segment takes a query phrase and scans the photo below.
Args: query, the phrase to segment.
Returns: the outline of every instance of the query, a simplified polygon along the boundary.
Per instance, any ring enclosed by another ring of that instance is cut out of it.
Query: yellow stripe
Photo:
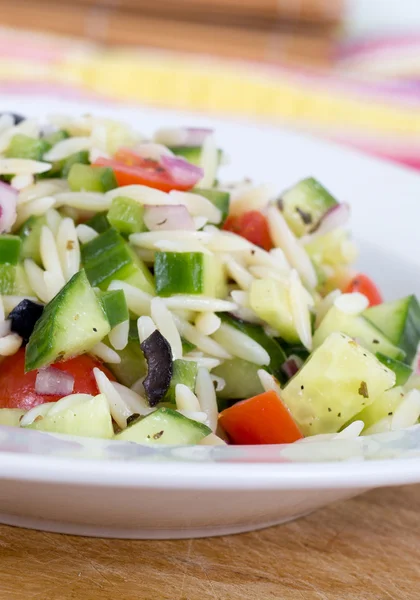
[[[100,93],[116,99],[183,109],[255,117],[324,129],[365,133],[382,133],[414,138],[420,134],[420,109],[404,107],[358,97],[350,97],[348,93],[338,90],[316,88],[309,83],[298,82],[273,70],[269,74],[256,67],[201,59],[173,57],[165,54],[110,51],[88,57],[70,57],[57,65],[36,68],[11,61],[0,63],[0,78],[46,79],[53,82],[74,83],[89,91]]]

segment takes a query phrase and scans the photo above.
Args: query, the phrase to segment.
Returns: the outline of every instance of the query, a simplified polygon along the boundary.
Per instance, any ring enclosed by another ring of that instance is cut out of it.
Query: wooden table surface
[[[0,600],[269,600],[369,600],[378,599],[419,600],[420,593],[420,486],[373,491],[361,497],[326,508],[298,521],[253,533],[220,538],[173,541],[135,541],[92,539],[39,532],[0,526]]]

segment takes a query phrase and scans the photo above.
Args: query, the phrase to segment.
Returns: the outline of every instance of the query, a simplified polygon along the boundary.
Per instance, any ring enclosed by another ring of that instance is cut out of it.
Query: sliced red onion
[[[286,375],[289,379],[293,377],[299,370],[303,364],[303,360],[299,357],[295,355],[290,355],[290,357],[283,363],[282,368]]]
[[[333,230],[346,224],[349,219],[350,215],[350,207],[347,203],[342,203],[336,205],[332,207],[325,213],[320,221],[315,228],[311,233],[315,234],[317,238],[318,237],[326,234]]]
[[[35,384],[35,390],[37,394],[52,395],[57,395],[63,397],[72,393],[74,388],[74,377],[70,374],[55,368],[51,367],[44,369],[40,369],[37,374]]]
[[[155,231],[164,230],[168,231],[173,230],[178,230],[195,231],[196,227],[193,219],[184,205],[161,205],[157,206],[151,205],[145,205],[144,209],[144,223],[150,231]]]
[[[213,129],[203,128],[198,128],[190,127],[184,129],[185,133],[185,141],[183,145],[190,146],[202,146],[206,138],[213,133]]]
[[[189,189],[193,187],[204,177],[204,170],[192,164],[180,157],[162,156],[161,161],[162,165],[166,168],[175,184],[183,187],[181,188]]]
[[[0,234],[10,232],[12,227],[16,220],[17,213],[16,212],[17,200],[18,192],[11,186],[1,181],[0,182]]]

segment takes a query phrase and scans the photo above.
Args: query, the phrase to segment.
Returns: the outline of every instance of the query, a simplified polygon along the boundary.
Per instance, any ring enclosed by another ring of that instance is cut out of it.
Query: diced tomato
[[[379,290],[373,281],[367,276],[363,274],[358,274],[353,278],[345,289],[344,288],[344,293],[349,293],[358,292],[364,295],[368,298],[370,306],[375,306],[382,303],[383,299],[381,294]]]
[[[37,374],[37,370],[28,373],[24,372],[25,351],[22,347],[15,355],[5,358],[0,364],[0,408],[17,408],[28,410],[40,404],[59,400],[61,396],[37,394],[35,390],[35,382]],[[82,355],[62,362],[56,363],[54,367],[74,376],[74,388],[73,393],[84,393],[94,395],[99,393],[93,373],[93,368],[98,366],[111,380],[115,380],[111,372],[99,361],[88,355]]]
[[[226,432],[233,443],[243,445],[278,444],[295,442],[303,437],[298,427],[294,421],[288,409],[274,391],[269,391],[252,398],[237,403],[220,413],[219,418],[220,425]]]
[[[168,192],[172,190],[176,190],[185,191],[191,189],[199,180],[201,176],[194,177],[194,173],[186,177],[178,177],[161,163],[155,160],[145,158],[140,156],[130,149],[119,149],[112,159],[99,157],[93,164],[93,166],[104,166],[112,168],[119,186],[134,185],[142,185]],[[193,165],[188,165],[193,169]]]
[[[233,232],[243,237],[252,243],[268,251],[273,247],[273,244],[270,235],[267,221],[264,215],[258,211],[249,211],[237,216],[232,216],[228,217],[223,227],[224,230]]]

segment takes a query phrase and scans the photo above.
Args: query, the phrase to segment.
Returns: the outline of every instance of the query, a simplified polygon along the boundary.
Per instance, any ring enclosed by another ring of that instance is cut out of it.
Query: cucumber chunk
[[[130,388],[137,380],[146,375],[147,371],[147,366],[140,344],[137,327],[137,320],[130,321],[129,338],[127,346],[122,350],[113,350],[120,356],[121,362],[119,363],[107,364],[108,367],[120,383]]]
[[[94,167],[77,163],[72,165],[68,174],[67,178],[69,186],[72,191],[87,191],[104,193],[119,186],[112,169],[108,167]]]
[[[256,396],[264,391],[258,375],[259,366],[239,358],[225,361],[220,365],[212,370],[212,374],[222,378],[225,382],[225,387],[221,390],[217,392],[217,396],[218,400],[238,400],[247,399]]]
[[[400,360],[404,358],[404,352],[396,346],[380,331],[366,319],[362,316],[349,315],[342,312],[337,307],[333,306],[328,312],[318,328],[315,332],[313,339],[313,345],[315,349],[319,347],[332,332],[340,332],[358,340],[364,347],[375,354],[378,352],[396,360]]]
[[[394,344],[403,350],[406,356],[404,362],[411,364],[416,355],[417,349],[420,339],[420,305],[417,299],[413,294],[404,298],[395,301],[382,303],[382,304],[367,309],[364,314],[367,320],[383,332],[389,339]]]
[[[0,265],[0,293],[8,295],[14,293],[15,286],[16,272],[16,267],[12,265]]]
[[[22,239],[18,236],[6,234],[2,234],[0,237],[0,264],[16,265],[19,261],[22,243]]]
[[[54,404],[45,416],[29,425],[25,428],[54,433],[86,437],[111,439],[114,434],[108,401],[102,394],[93,397],[86,394],[75,394],[64,398]]]
[[[69,173],[71,169],[74,164],[79,164],[88,165],[90,164],[88,151],[83,150],[78,152],[71,155],[62,161],[59,161],[60,170],[61,172],[61,177],[67,178]]]
[[[130,341],[123,350],[113,350],[120,356],[121,362],[117,364],[107,364],[108,367],[120,383],[128,387],[130,387],[138,380],[146,375],[147,371],[147,365],[142,351],[139,342]]]
[[[0,411],[0,426],[4,426],[19,427],[21,418],[25,414],[26,410],[16,409],[2,408]]]
[[[288,288],[276,280],[268,279],[255,279],[252,283],[249,292],[249,300],[251,307],[258,316],[269,325],[278,331],[281,337],[290,344],[298,343],[300,339],[295,326],[291,306],[291,302]]]
[[[299,182],[292,188],[283,193],[279,205],[289,226],[298,237],[302,236],[310,232],[315,227],[326,212],[331,208],[338,204],[334,197],[314,178],[308,178]]]
[[[0,294],[11,295],[33,295],[33,292],[29,284],[23,267],[19,264],[18,265],[0,264]]]
[[[364,429],[367,429],[385,417],[392,416],[396,409],[403,400],[404,398],[404,392],[402,387],[398,386],[386,391],[375,400],[371,405],[367,407],[352,419],[353,421],[358,420],[362,420],[365,425]]]
[[[222,215],[222,219],[218,226],[218,227],[222,227],[227,218],[229,212],[230,200],[230,193],[214,189],[194,188],[191,192],[202,196],[206,198],[211,202],[221,211]]]
[[[126,300],[125,295],[123,290],[114,290],[105,292],[100,296],[103,307],[111,328],[112,329],[119,324],[129,319],[129,313]]]
[[[414,370],[406,364],[398,360],[393,359],[380,353],[376,353],[376,356],[380,362],[394,372],[396,376],[396,386],[401,386],[405,384],[411,375]]]
[[[304,246],[308,254],[314,263],[319,269],[321,265],[329,265],[334,267],[338,265],[344,265],[353,263],[357,257],[357,247],[351,242],[349,233],[343,229],[337,228],[326,234],[315,238]]]
[[[187,361],[180,359],[173,360],[173,372],[169,388],[163,400],[163,402],[175,403],[175,388],[177,384],[183,384],[190,388],[194,393],[197,373],[198,370],[197,363],[193,361]]]
[[[86,224],[93,229],[98,233],[102,233],[110,229],[110,224],[107,218],[107,212],[102,212],[96,214],[87,221]]]
[[[111,226],[121,233],[128,236],[133,233],[138,233],[147,231],[144,221],[144,206],[132,199],[124,197],[118,197],[113,199],[110,209],[107,214],[107,218]]]
[[[140,419],[127,427],[126,429],[114,436],[114,440],[125,441],[131,441],[139,444],[152,445],[185,445],[196,444],[211,433],[211,429],[205,425],[187,418],[174,410],[162,407],[145,417]]]
[[[170,146],[169,148],[176,156],[180,156],[184,158],[189,162],[197,166],[201,166],[202,146]],[[218,165],[222,164],[223,155],[223,151],[220,149],[218,149]]]
[[[51,147],[58,143],[59,142],[69,138],[69,134],[64,130],[59,130],[50,134],[43,137],[43,138],[50,146]]]
[[[90,164],[88,151],[84,150],[73,154],[64,159],[54,162],[51,169],[48,172],[39,174],[37,177],[39,179],[50,178],[54,177],[67,178],[69,173],[71,169],[74,164],[82,164],[86,165]]]
[[[8,148],[5,153],[6,158],[18,158],[31,159],[37,161],[41,161],[45,152],[47,152],[52,146],[44,139],[33,138],[23,134],[16,134],[11,140]]]
[[[46,220],[45,216],[31,216],[22,226],[19,232],[22,242],[21,255],[22,259],[29,258],[33,260],[40,266],[42,262],[40,252],[40,239],[42,228],[46,224]]]
[[[201,294],[212,297],[226,297],[226,280],[223,266],[217,257],[204,254],[200,252],[156,252],[155,257],[154,269],[156,285],[156,291],[159,296],[167,297],[176,294]]]
[[[82,260],[88,278],[93,286],[106,290],[112,280],[122,280],[154,296],[154,284],[153,277],[147,267],[125,240],[115,229],[110,228],[89,242],[81,247]]]
[[[110,331],[110,326],[101,302],[90,285],[84,270],[73,276],[70,280],[44,309],[42,316],[37,322],[26,349],[25,368],[26,372],[41,368],[62,359],[66,359],[86,352],[103,339]]]
[[[341,333],[331,333],[318,349],[314,351],[301,369],[282,391],[282,398],[304,435],[308,436],[320,433],[333,433],[337,431],[364,408],[372,403],[395,384],[395,374],[380,363],[376,357],[349,337]]]
[[[270,363],[267,370],[268,370],[277,377],[280,381],[284,381],[284,374],[281,368],[286,359],[286,355],[279,343],[274,339],[265,333],[264,329],[258,325],[252,324],[237,318],[227,313],[217,313],[223,322],[234,327],[261,345],[267,352],[270,358]]]

